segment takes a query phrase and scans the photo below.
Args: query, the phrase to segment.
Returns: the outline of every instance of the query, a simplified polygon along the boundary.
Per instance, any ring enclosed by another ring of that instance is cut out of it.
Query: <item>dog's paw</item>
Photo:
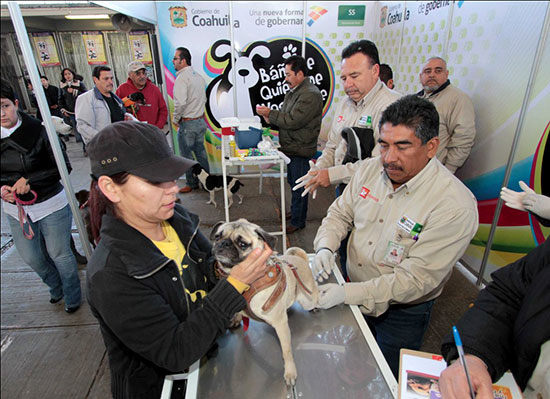
[[[294,363],[290,364],[285,364],[285,368],[284,377],[286,385],[290,386],[294,386],[297,378],[297,371],[296,367]]]

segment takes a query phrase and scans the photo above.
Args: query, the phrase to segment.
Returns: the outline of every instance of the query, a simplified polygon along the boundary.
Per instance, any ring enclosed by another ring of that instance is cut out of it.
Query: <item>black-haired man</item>
[[[379,76],[382,82],[385,83],[388,88],[393,90],[394,88],[393,72],[391,68],[388,64],[380,64],[380,71]]]
[[[433,104],[414,95],[409,95],[388,106],[380,117],[380,156],[360,162],[360,166],[341,196],[332,204],[317,233],[314,243],[315,251],[314,268],[320,279],[328,278],[334,263],[329,261],[344,235],[351,231],[347,248],[349,283],[343,285],[329,284],[320,287],[320,308],[329,308],[342,303],[360,306],[393,373],[397,376],[400,348],[419,349],[428,324],[433,302],[440,294],[452,271],[453,266],[462,256],[478,227],[477,205],[473,194],[437,160],[439,117]]]
[[[313,192],[318,186],[327,187],[332,184],[348,183],[351,176],[357,167],[357,163],[343,163],[347,150],[347,142],[342,138],[341,131],[346,127],[371,128],[375,143],[378,138],[378,121],[383,110],[400,97],[400,94],[387,88],[379,79],[379,60],[378,51],[375,44],[368,40],[361,40],[352,43],[343,50],[340,78],[347,97],[341,104],[334,115],[334,119],[328,135],[328,140],[321,156],[310,172],[305,186],[306,192]],[[379,153],[377,146],[372,151],[373,157]]]
[[[182,156],[189,159],[196,159],[205,170],[209,173],[209,165],[204,143],[204,139],[207,127],[204,117],[204,110],[206,102],[206,84],[202,76],[191,67],[191,54],[186,47],[177,47],[173,59],[173,64],[176,71],[176,78],[173,89],[174,105],[174,111],[172,121],[179,126],[178,133],[178,139],[179,149]],[[187,193],[199,187],[199,182],[190,169],[186,173],[186,185],[179,190],[180,193]]]
[[[95,88],[77,97],[75,108],[75,113],[78,129],[86,145],[101,129],[112,123],[130,119],[136,119],[128,113],[127,114],[121,99],[113,92],[114,85],[113,80],[113,74],[110,67],[102,65],[94,68],[92,74]]]
[[[322,96],[318,88],[312,83],[308,77],[306,60],[300,56],[291,56],[285,62],[285,80],[291,89],[285,94],[283,106],[280,110],[273,110],[264,106],[256,106],[257,113],[265,118],[267,122],[279,127],[279,141],[281,145],[281,151],[291,159],[287,167],[287,180],[292,188],[296,180],[306,174],[309,169],[309,160],[315,155],[317,148],[317,140],[320,132],[323,106]],[[289,234],[305,227],[307,216],[308,200],[307,196],[302,197],[303,189],[292,191],[290,222],[286,229]]]

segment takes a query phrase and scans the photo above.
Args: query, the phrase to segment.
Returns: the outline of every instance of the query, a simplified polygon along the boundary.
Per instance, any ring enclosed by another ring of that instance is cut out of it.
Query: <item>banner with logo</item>
[[[153,64],[150,46],[149,41],[149,37],[146,31],[135,31],[128,34],[130,49],[132,53],[132,61],[140,61],[146,64]]]
[[[99,32],[83,32],[83,35],[82,35],[86,51],[86,55],[87,59],[89,65],[103,65],[107,63],[104,44],[103,39],[103,35]]]
[[[60,63],[53,35],[50,33],[33,33],[32,36],[35,47],[40,60],[40,64],[44,67],[55,66],[59,66]]]
[[[176,47],[183,46],[191,50],[193,69],[202,74],[207,83],[206,119],[211,133],[206,137],[209,160],[214,170],[219,170],[220,157],[220,119],[232,116],[243,118],[254,117],[256,105],[262,104],[275,109],[279,108],[289,87],[284,80],[284,60],[293,55],[302,53],[302,32],[303,14],[302,3],[239,3],[235,6],[233,23],[235,35],[234,74],[230,63],[231,49],[229,26],[228,3],[184,2],[180,3],[161,3],[157,4],[163,60],[172,60]],[[306,56],[311,81],[321,90],[325,104],[324,111],[329,110],[334,91],[334,71],[327,55],[319,44],[309,39],[306,43]],[[172,65],[165,63],[165,69],[168,92],[172,96],[176,72]],[[190,37],[201,37],[200,42],[196,40],[185,40]],[[236,92],[237,104],[232,103]],[[281,28],[286,34],[281,35]]]

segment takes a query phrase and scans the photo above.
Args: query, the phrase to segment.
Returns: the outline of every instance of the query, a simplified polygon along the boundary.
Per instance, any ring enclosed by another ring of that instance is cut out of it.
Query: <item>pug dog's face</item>
[[[217,223],[213,229],[210,237],[213,242],[212,252],[216,260],[222,264],[225,268],[230,268],[241,262],[256,248],[264,248],[265,242],[272,248],[276,245],[277,238],[266,232],[257,225],[249,222],[245,219],[240,219],[236,221],[227,223],[221,222]]]

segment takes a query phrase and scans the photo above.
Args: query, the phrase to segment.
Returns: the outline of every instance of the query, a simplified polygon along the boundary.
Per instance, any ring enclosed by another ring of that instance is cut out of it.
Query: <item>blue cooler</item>
[[[235,138],[238,149],[243,149],[256,148],[262,137],[262,129],[254,128],[256,127],[249,126],[249,129],[246,130],[236,129],[235,134]]]

